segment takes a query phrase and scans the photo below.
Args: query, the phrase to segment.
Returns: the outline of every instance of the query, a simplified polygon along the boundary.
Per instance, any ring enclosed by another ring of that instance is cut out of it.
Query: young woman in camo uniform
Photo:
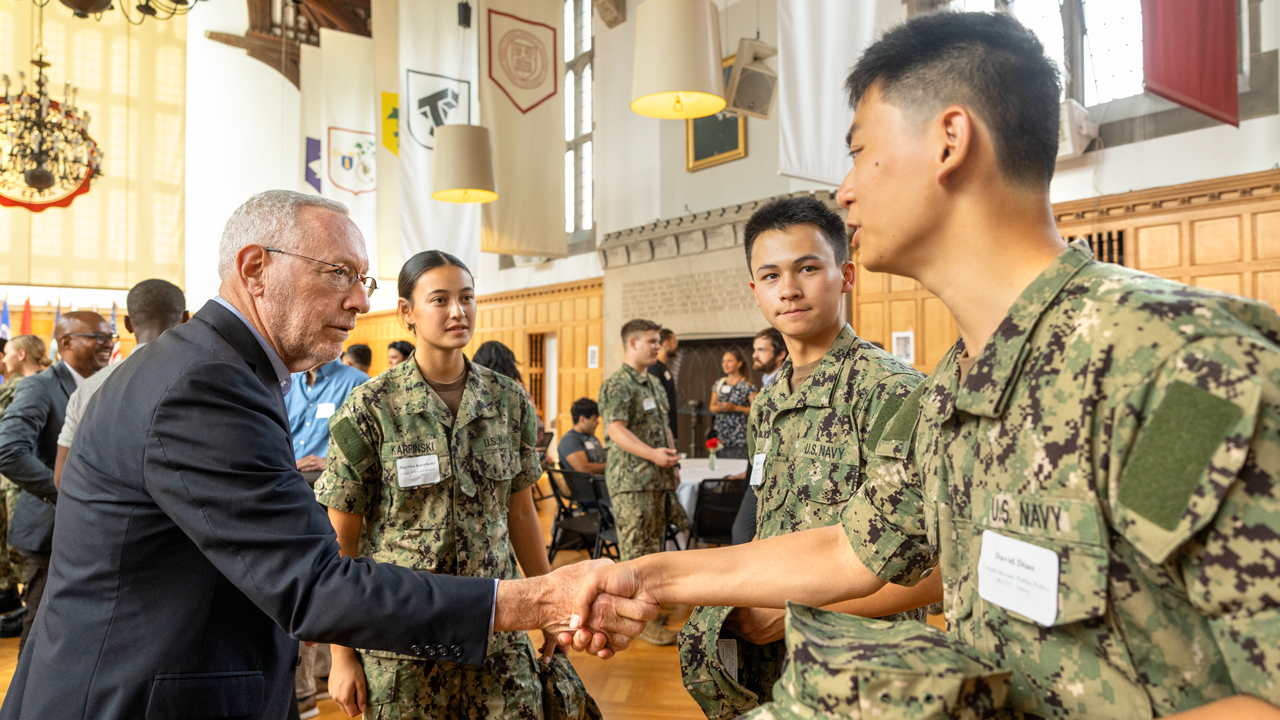
[[[473,277],[462,262],[447,253],[428,251],[413,256],[399,274],[399,316],[415,336],[416,348],[407,360],[355,389],[332,419],[327,469],[316,485],[317,498],[327,509],[344,553],[436,573],[508,579],[520,577],[517,561],[526,574],[539,575],[550,571],[531,488],[542,473],[535,450],[536,412],[518,383],[472,363],[462,354],[475,329],[476,306]],[[494,633],[483,666],[458,664],[461,647],[423,647],[418,657],[334,646],[329,688],[336,702],[352,717],[362,711],[367,718],[453,719],[458,718],[597,718],[598,711],[562,652],[543,664],[539,657],[555,648],[548,637],[540,654],[525,633]]]

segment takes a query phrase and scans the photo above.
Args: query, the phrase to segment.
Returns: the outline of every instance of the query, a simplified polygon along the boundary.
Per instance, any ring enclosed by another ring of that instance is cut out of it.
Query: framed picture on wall
[[[914,364],[916,360],[915,355],[914,330],[892,332],[891,352],[894,356],[906,363],[910,364]]]
[[[746,136],[746,117],[735,117],[721,113],[701,118],[686,120],[686,167],[688,172],[693,172],[747,156]],[[727,88],[735,56],[729,56],[723,60],[724,83]]]

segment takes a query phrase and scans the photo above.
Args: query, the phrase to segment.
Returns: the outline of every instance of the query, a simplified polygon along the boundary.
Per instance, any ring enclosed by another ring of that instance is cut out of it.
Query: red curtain
[[[1142,0],[1143,24],[1144,82],[1146,91],[1187,107],[1221,121],[1239,127],[1238,80],[1238,24],[1236,0]]]

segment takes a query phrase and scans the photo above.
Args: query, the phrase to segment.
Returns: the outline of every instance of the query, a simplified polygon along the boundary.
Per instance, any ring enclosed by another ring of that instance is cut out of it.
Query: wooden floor
[[[658,647],[637,639],[628,650],[607,661],[580,653],[572,653],[571,658],[589,692],[599,704],[605,718],[612,720],[699,720],[704,717],[682,686],[676,646]],[[0,639],[0,690],[6,691],[15,668],[17,656],[17,639]],[[347,717],[330,699],[319,702],[320,720],[339,720]],[[669,627],[677,631],[689,615],[691,608],[678,606],[671,609]],[[550,521],[554,514],[554,501],[548,500],[540,502],[540,515],[549,540]],[[587,559],[586,552],[565,552],[556,556],[555,567]]]

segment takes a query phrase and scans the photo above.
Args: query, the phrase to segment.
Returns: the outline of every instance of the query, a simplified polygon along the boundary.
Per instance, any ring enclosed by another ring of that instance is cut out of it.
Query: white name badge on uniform
[[[335,403],[318,403],[316,411],[315,419],[326,419],[331,417],[335,413],[336,407]]]
[[[436,484],[441,481],[438,455],[426,455],[417,457],[396,459],[397,485],[402,488],[413,487]]]
[[[657,408],[657,402],[652,398],[644,398],[643,403],[643,408],[646,412],[654,410]]]
[[[991,531],[986,529],[983,534],[978,570],[978,591],[981,598],[1003,608],[1028,617],[1044,627],[1052,626],[1057,616],[1058,605],[1059,557],[1054,551]]]
[[[751,481],[749,482],[753,486],[758,486],[762,484],[763,480],[764,465],[766,458],[766,454],[760,453],[753,456]]]

